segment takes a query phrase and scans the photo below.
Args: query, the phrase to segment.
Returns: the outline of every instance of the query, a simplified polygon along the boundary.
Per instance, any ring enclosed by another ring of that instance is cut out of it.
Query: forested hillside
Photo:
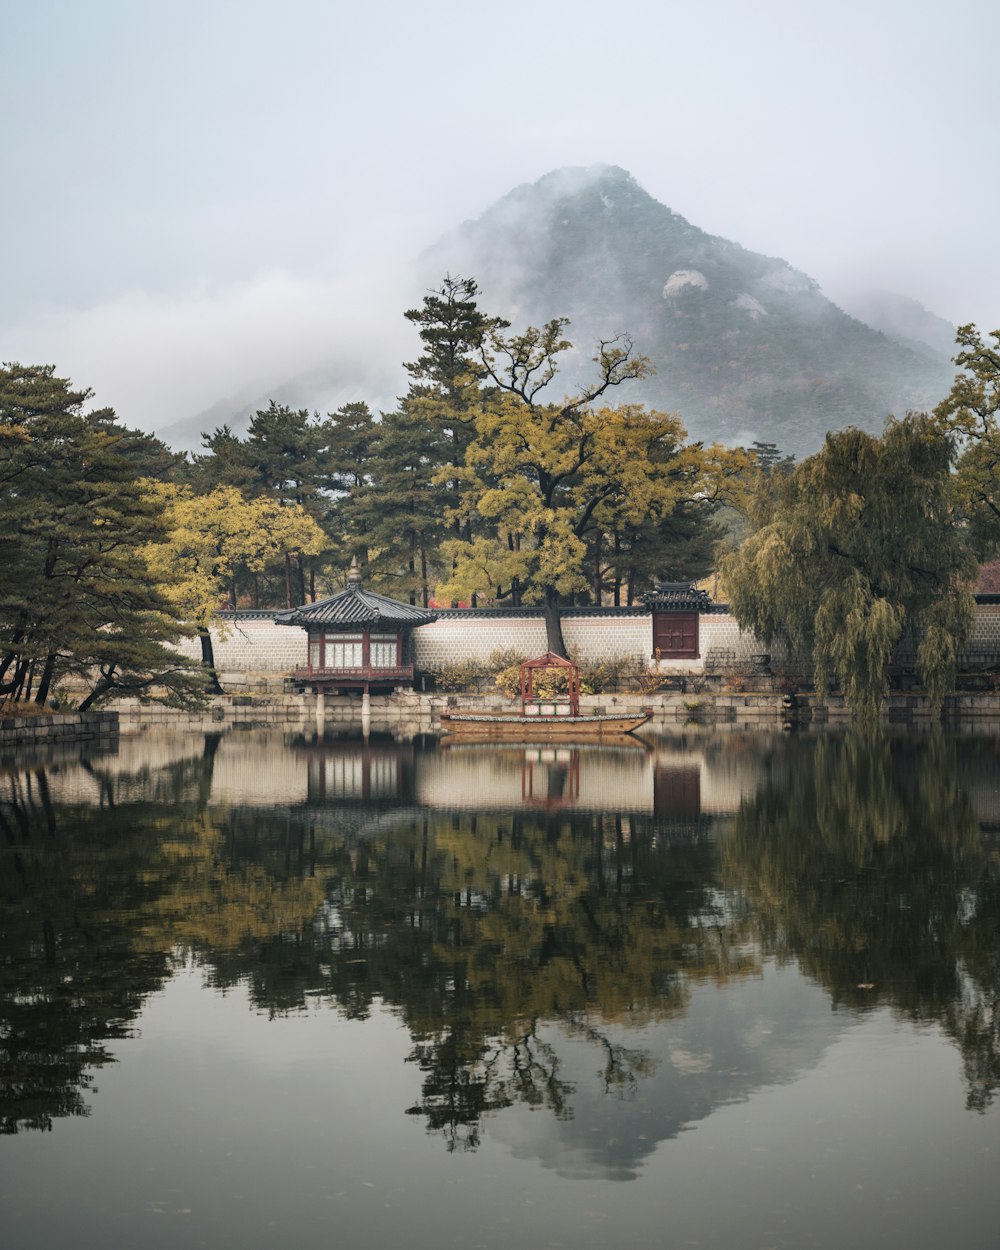
[[[648,195],[625,170],[613,167],[559,170],[514,191],[436,246],[429,255],[430,269],[475,274],[486,299],[518,323],[540,324],[552,316],[567,316],[581,350],[609,331],[627,331],[656,369],[635,391],[638,399],[679,415],[694,438],[732,442],[769,441],[798,456],[818,450],[827,431],[853,425],[880,434],[886,415],[933,407],[947,392],[953,374],[946,351],[913,340],[909,345],[847,315],[823,294],[814,280],[782,260],[761,255],[703,231]]]

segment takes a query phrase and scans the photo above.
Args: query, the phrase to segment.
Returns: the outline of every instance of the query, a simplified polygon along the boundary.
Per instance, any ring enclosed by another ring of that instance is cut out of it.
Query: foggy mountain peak
[[[777,443],[783,452],[804,456],[819,448],[827,431],[854,425],[880,434],[887,414],[931,407],[946,394],[952,379],[948,324],[904,297],[839,298],[854,317],[826,297],[815,280],[784,259],[755,253],[730,240],[707,233],[650,195],[627,170],[611,165],[559,168],[532,182],[519,185],[426,251],[410,274],[411,305],[448,274],[477,279],[483,311],[510,319],[515,330],[566,316],[576,351],[565,359],[552,399],[590,378],[594,343],[626,332],[657,373],[616,396],[616,402],[640,402],[679,414],[693,439],[747,444],[754,439]],[[376,362],[370,353],[344,353],[282,383],[254,402],[241,393],[238,411],[223,415],[221,403],[163,433],[173,446],[196,448],[202,431],[227,423],[240,433],[255,408],[266,408],[271,397],[321,412],[356,398],[378,410],[405,384],[401,366],[407,347],[392,355],[392,346],[401,336],[403,304],[380,311],[385,359]]]
[[[610,165],[560,169],[511,191],[474,220],[467,222],[427,253],[428,275],[449,272],[478,279],[484,309],[507,316],[517,328],[562,316],[570,318],[569,336],[579,350],[564,372],[567,390],[580,379],[595,342],[625,331],[656,368],[656,376],[630,388],[627,398],[678,413],[694,438],[732,442],[772,441],[799,456],[817,450],[828,430],[854,424],[880,434],[887,414],[932,406],[947,392],[952,375],[942,348],[941,319],[917,334],[917,318],[904,316],[902,298],[891,317],[885,300],[876,328],[847,314],[823,293],[816,281],[786,260],[749,251],[736,242],[707,233],[649,195],[626,170]]]

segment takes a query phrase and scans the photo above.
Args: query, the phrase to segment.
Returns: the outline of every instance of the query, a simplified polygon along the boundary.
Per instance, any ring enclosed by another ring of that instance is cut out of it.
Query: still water
[[[697,735],[612,747],[439,746],[436,742],[344,741],[236,731],[227,735],[124,738],[117,753],[0,764],[0,1235],[4,1247],[463,1247],[599,1247],[980,1248],[1000,1246],[1000,742],[992,737]]]

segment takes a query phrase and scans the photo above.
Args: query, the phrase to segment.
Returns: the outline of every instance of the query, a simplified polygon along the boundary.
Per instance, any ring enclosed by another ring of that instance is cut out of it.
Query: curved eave
[[[436,613],[364,591],[348,590],[318,603],[302,606],[274,616],[275,624],[296,625],[307,629],[314,627],[340,629],[385,627],[395,629],[413,628],[436,620]]]

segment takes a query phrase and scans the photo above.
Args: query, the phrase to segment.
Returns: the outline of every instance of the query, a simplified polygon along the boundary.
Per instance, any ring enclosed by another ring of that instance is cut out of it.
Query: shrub
[[[489,659],[491,670],[495,674],[493,683],[497,691],[509,698],[520,697],[520,666],[526,658],[512,648],[494,650]]]
[[[445,667],[436,674],[436,685],[439,689],[450,692],[481,692],[485,683],[489,680],[492,670],[478,661],[464,660]]]

